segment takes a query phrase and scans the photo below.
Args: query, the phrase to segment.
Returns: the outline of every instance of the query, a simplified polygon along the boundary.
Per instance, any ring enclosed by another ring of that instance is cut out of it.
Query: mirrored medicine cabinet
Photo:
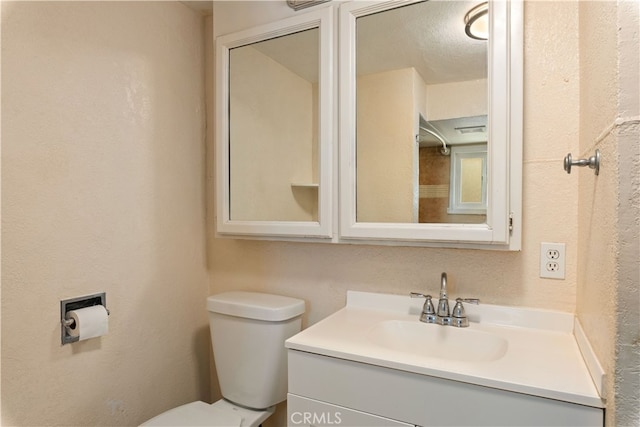
[[[464,31],[465,15],[481,1],[408,1],[327,3],[322,9],[217,38],[216,47],[216,231],[219,236],[251,238],[519,250],[520,242],[522,151],[522,2],[490,1],[488,9],[488,40],[471,39]],[[334,35],[338,49],[334,52]]]
[[[331,238],[333,209],[332,195],[333,115],[333,14],[331,9],[323,9],[220,37],[216,41],[216,230],[218,234],[259,237],[274,237]]]

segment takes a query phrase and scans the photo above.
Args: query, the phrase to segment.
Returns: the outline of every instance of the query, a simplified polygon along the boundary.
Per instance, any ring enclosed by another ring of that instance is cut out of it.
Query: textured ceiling
[[[357,74],[364,74],[411,67],[415,68],[427,84],[433,84],[487,78],[487,42],[470,39],[464,32],[464,15],[481,1],[453,0],[431,0],[359,18],[357,22]],[[318,30],[312,30],[259,43],[255,47],[262,52],[309,81],[317,82],[318,58]]]
[[[487,42],[470,39],[464,32],[464,15],[479,1],[428,1],[358,18],[356,43],[357,61],[357,74],[364,74],[408,67],[415,67],[426,83],[431,84],[471,80],[486,78],[487,72]]]

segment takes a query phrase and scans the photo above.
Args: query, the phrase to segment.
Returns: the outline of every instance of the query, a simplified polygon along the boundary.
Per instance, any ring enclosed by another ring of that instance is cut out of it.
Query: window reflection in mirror
[[[454,146],[451,148],[450,163],[451,167],[450,171],[449,204],[446,213],[450,215],[458,215],[459,222],[474,223],[484,222],[486,218],[487,200],[486,176],[487,164],[487,143],[475,145],[476,144]]]
[[[356,21],[356,222],[424,223],[484,223],[486,219],[486,163],[488,94],[487,79],[487,42],[468,38],[462,24],[464,15],[479,1],[427,1],[360,17]],[[484,160],[476,161],[470,159],[460,163],[459,168],[469,179],[452,182],[452,149],[469,144],[484,144]],[[463,195],[463,204],[452,200],[452,194]],[[468,197],[477,197],[479,190],[481,202],[468,203]]]
[[[483,167],[485,163],[484,159],[479,157],[472,158],[462,158],[460,164],[460,204],[482,203],[483,197],[482,198],[483,188],[482,182],[483,180]]]
[[[271,221],[318,221],[318,140],[318,81],[319,59],[319,29],[315,28],[288,35],[231,49],[229,55],[229,146],[230,220]]]

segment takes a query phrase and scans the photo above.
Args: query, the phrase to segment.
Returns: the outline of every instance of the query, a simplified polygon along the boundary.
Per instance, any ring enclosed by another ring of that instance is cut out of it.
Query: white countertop
[[[382,322],[392,320],[418,322],[423,300],[411,299],[407,296],[377,294],[349,291],[346,307],[289,339],[286,343],[287,348],[447,379],[601,408],[605,406],[599,395],[573,335],[573,314],[552,311],[498,306],[481,304],[477,306],[465,303],[465,309],[470,320],[469,330],[482,331],[500,336],[507,340],[508,346],[504,356],[496,360],[472,362],[435,357],[431,358],[387,348],[371,339],[371,331]],[[433,324],[422,324],[426,327],[439,328],[454,328]]]

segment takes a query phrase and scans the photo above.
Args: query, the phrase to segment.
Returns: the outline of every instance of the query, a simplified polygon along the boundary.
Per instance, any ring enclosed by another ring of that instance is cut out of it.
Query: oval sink
[[[502,337],[487,332],[466,328],[428,324],[417,321],[388,320],[378,323],[369,333],[369,338],[372,343],[388,349],[425,357],[468,362],[485,362],[497,360],[503,357],[508,347],[507,341]]]

